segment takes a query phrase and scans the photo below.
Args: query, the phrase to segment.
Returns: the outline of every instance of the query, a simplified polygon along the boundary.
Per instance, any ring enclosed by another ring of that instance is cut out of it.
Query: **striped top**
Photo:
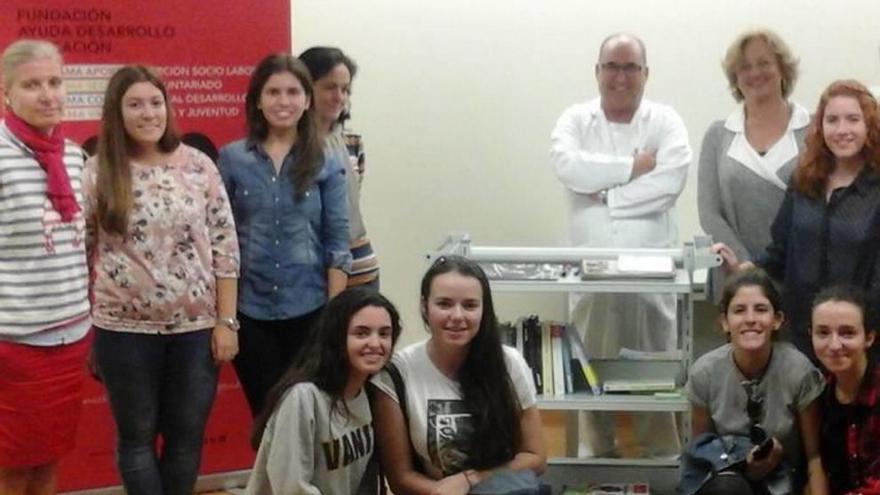
[[[360,200],[361,182],[363,178],[363,171],[356,166],[357,159],[363,164],[363,151],[357,156],[350,155],[341,129],[337,126],[336,130],[328,135],[326,143],[325,152],[337,157],[339,161],[345,165],[347,198],[349,221],[350,247],[352,258],[351,270],[348,274],[347,288],[371,283],[379,277],[379,266],[377,257],[368,238],[361,211]]]
[[[88,270],[86,261],[84,220],[80,212],[71,223],[63,223],[47,198],[46,174],[29,149],[10,132],[4,124],[0,122],[0,339],[19,339],[52,329],[58,329],[88,317],[89,310],[88,289]],[[66,144],[64,160],[77,200],[82,203],[81,176],[84,164],[82,152],[78,146],[68,140]]]

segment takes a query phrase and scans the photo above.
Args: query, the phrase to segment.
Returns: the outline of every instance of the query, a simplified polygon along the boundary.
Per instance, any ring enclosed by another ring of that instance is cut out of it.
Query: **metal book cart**
[[[679,391],[684,385],[693,356],[693,302],[705,299],[706,283],[706,269],[721,265],[721,258],[710,251],[711,238],[698,236],[678,249],[615,249],[536,247],[494,247],[474,245],[467,233],[450,234],[438,249],[426,255],[429,261],[446,254],[460,254],[485,265],[507,264],[528,265],[564,265],[579,268],[583,260],[616,260],[620,255],[670,257],[674,262],[674,276],[667,278],[622,278],[583,280],[578,276],[567,275],[549,280],[496,279],[490,282],[496,298],[502,293],[641,293],[663,293],[676,295],[679,351],[673,356],[633,360],[614,359],[590,360],[601,378],[632,379],[643,377],[673,378]],[[538,395],[538,408],[545,410],[568,411],[566,422],[567,441],[566,456],[551,458],[545,478],[558,494],[563,485],[583,485],[589,482],[614,483],[648,482],[653,494],[674,494],[678,476],[678,458],[577,458],[577,411],[676,412],[683,446],[687,442],[690,430],[690,407],[684,393],[679,394],[633,395],[578,393],[546,397]]]

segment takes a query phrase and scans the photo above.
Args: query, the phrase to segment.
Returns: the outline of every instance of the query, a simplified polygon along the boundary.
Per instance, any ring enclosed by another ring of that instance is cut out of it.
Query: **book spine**
[[[559,323],[550,323],[553,372],[553,393],[557,396],[561,396],[565,394],[565,383],[564,362],[562,346],[565,337],[564,332],[564,325]]]
[[[526,318],[521,317],[517,320],[515,325],[516,341],[516,347],[520,354],[525,358],[524,343],[524,327]]]
[[[584,373],[583,368],[579,359],[572,357],[570,365],[571,367],[572,383],[574,392],[588,392],[592,393],[592,390]]]
[[[574,392],[573,378],[571,364],[572,356],[570,343],[565,334],[564,326],[562,331],[563,335],[561,339],[562,345],[563,368],[565,377],[565,393],[570,394]]]
[[[526,341],[525,347],[527,352],[527,361],[532,369],[535,387],[538,393],[542,392],[543,385],[540,352],[540,328],[538,325],[538,320],[536,316],[531,316],[525,321],[524,334]]]
[[[581,364],[583,372],[593,394],[598,395],[602,394],[602,387],[598,376],[594,369],[590,363],[584,346],[576,330],[573,326],[569,325],[566,328],[566,335],[571,345],[573,356],[579,360]]]
[[[541,345],[542,367],[542,378],[543,382],[542,393],[546,396],[554,395],[553,364],[552,339],[550,322],[541,322]]]

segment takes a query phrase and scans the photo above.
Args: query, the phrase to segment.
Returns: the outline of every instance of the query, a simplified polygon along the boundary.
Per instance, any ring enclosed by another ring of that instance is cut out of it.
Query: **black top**
[[[755,262],[783,284],[783,308],[793,343],[816,363],[808,332],[813,298],[820,289],[830,285],[847,283],[856,285],[868,290],[869,300],[877,301],[880,294],[877,285],[880,280],[874,263],[880,242],[880,175],[866,167],[848,187],[834,189],[828,202],[823,198],[810,198],[792,189],[788,190],[771,229],[771,241],[764,252]]]

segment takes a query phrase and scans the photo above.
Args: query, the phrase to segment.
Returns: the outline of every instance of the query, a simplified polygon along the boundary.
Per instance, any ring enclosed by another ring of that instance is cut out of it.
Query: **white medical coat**
[[[599,99],[569,107],[559,119],[551,135],[551,159],[554,171],[564,187],[568,198],[570,239],[572,245],[602,248],[666,248],[675,246],[678,237],[674,205],[685,184],[692,155],[684,122],[672,108],[643,99],[629,124],[610,123],[601,108]],[[664,350],[676,347],[674,296],[657,295],[631,297],[597,295],[589,297],[572,297],[572,321],[580,328],[589,352],[598,357],[614,357],[622,346],[645,350]],[[631,180],[634,151],[657,150],[655,170]],[[607,189],[607,206],[594,193]]]

